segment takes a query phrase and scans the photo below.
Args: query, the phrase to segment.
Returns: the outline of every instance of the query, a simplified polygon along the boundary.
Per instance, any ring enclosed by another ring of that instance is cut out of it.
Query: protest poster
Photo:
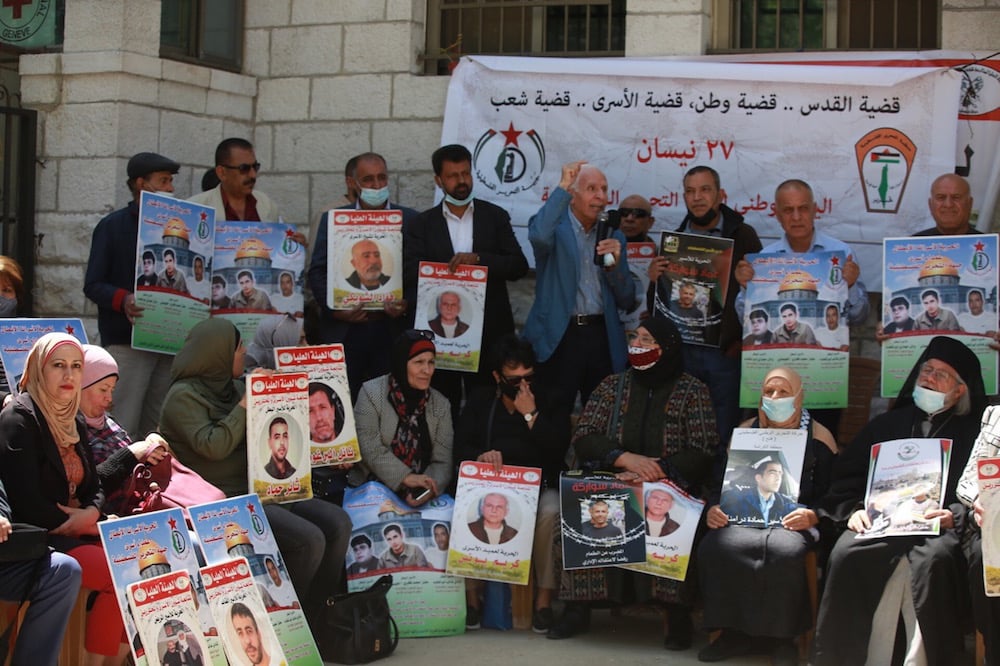
[[[247,420],[246,427],[248,466],[248,483],[250,490],[258,495],[263,503],[284,503],[304,500],[312,497],[310,450],[308,435],[309,381],[307,372],[270,374],[253,374],[246,376]]]
[[[139,206],[139,228],[136,253],[136,276],[135,301],[137,306],[144,308],[142,316],[135,319],[132,330],[132,347],[136,349],[173,354],[182,347],[188,331],[210,315],[208,303],[200,299],[200,282],[211,275],[214,246],[215,212],[213,208],[192,202],[175,199],[169,196],[142,191]],[[191,292],[193,286],[199,295]]]
[[[418,271],[418,292],[415,316],[415,328],[431,330],[435,334],[436,364],[437,369],[476,373],[479,369],[486,297],[488,268],[484,266],[459,265],[452,274],[447,263],[426,262],[420,261]]]
[[[657,252],[657,243],[651,242],[631,242],[626,244],[626,251],[628,267],[633,279],[639,284],[641,289],[640,294],[641,302],[640,306],[631,312],[618,311],[627,336],[634,332],[640,322],[640,314],[646,311],[647,293],[649,284],[648,267]]]
[[[449,495],[441,495],[416,508],[410,506],[380,482],[370,481],[356,488],[346,488],[343,507],[351,518],[353,529],[347,560],[348,592],[365,590],[384,574],[393,574],[393,584],[387,596],[391,612],[402,637],[444,636],[464,633],[466,607],[464,578],[444,574],[450,543],[454,501]]]
[[[729,449],[719,507],[727,516],[731,525],[763,528],[779,526],[785,515],[801,506],[798,502],[808,434],[805,429],[749,428],[736,428],[733,432]],[[773,498],[773,504],[765,517],[761,512],[760,497]]]
[[[146,659],[151,666],[174,666],[178,664],[205,664],[208,657],[210,665],[225,666],[228,662],[219,651],[213,656],[206,639],[206,628],[201,626],[197,613],[197,602],[191,576],[185,570],[164,574],[130,584],[126,591],[130,610],[133,615],[143,645],[147,646]]]
[[[277,370],[284,372],[307,372],[309,382],[309,430],[311,467],[318,467],[338,464],[360,462],[361,454],[356,433],[352,400],[347,375],[345,355],[342,344],[299,347],[281,347],[274,350]]]
[[[907,438],[883,442],[872,446],[864,506],[871,524],[870,528],[858,534],[856,538],[863,539],[890,536],[938,535],[940,531],[940,518],[925,519],[924,514],[929,510],[941,508],[952,449],[952,439]]]
[[[322,299],[330,309],[352,309],[358,307],[381,311],[387,301],[402,300],[402,213],[398,210],[333,209],[327,213],[331,224],[328,243],[329,264],[326,299]]]
[[[1000,458],[984,458],[976,461],[979,493],[978,499],[984,510],[981,528],[981,542],[984,584],[987,596],[995,597],[1000,595],[1000,523]]]
[[[137,666],[145,666],[156,662],[147,660],[146,649],[134,619],[127,595],[128,586],[135,582],[174,572],[185,572],[190,578],[199,602],[205,597],[198,573],[198,563],[194,548],[188,533],[183,511],[177,508],[100,521],[97,525],[109,567],[126,633]],[[212,621],[206,604],[198,604],[199,623],[213,664],[225,664],[221,644],[211,634]]]
[[[685,580],[697,529],[705,504],[702,500],[693,497],[668,480],[642,484],[644,515],[646,557],[645,562],[621,567],[640,572],[681,581]]]
[[[728,238],[665,231],[661,236],[658,256],[667,259],[666,271],[656,280],[652,316],[667,318],[676,325],[685,343],[718,347],[720,342],[722,315],[726,300],[732,266],[733,240]]]
[[[271,623],[264,601],[251,573],[249,562],[243,557],[204,567],[200,571],[209,607],[230,664],[314,664],[315,660],[308,654],[301,659],[289,662],[284,655],[281,644]]]
[[[745,258],[754,268],[754,277],[745,288],[744,333],[741,368],[740,407],[755,408],[760,400],[760,387],[767,372],[781,365],[796,370],[803,380],[804,406],[808,408],[842,408],[847,406],[849,383],[849,332],[846,314],[848,287],[842,271],[847,258],[843,252],[748,254]]]
[[[998,237],[995,233],[954,236],[888,238],[884,240],[882,333],[889,337],[882,342],[882,396],[896,397],[913,366],[932,338],[944,334],[963,343],[979,358],[986,394],[997,394],[997,353],[989,346],[993,339],[987,333],[997,330],[998,282]]]
[[[30,318],[12,318],[10,319],[0,319],[0,358],[9,390],[14,393],[23,373],[29,352],[36,341],[41,337],[49,333],[58,332],[75,336],[83,345],[88,342],[85,329],[80,319],[70,318],[65,319],[55,318],[36,319]]]
[[[200,541],[206,562],[210,565],[222,564],[236,558],[245,558],[262,598],[266,600],[267,613],[283,652],[290,664],[321,666],[322,662],[281,554],[259,498],[251,494],[204,504],[189,508],[192,526]]]
[[[568,472],[560,476],[561,531],[562,537],[563,565],[565,569],[589,568],[645,562],[645,526],[640,497],[635,486],[619,481],[611,474],[596,474],[586,475],[581,472]]]
[[[447,573],[464,577],[523,585],[528,584],[536,515],[542,475],[539,468],[504,465],[498,472],[492,464],[466,460],[460,464],[448,560]]]
[[[238,328],[244,341],[253,340],[257,328],[262,321],[276,314],[289,314],[300,319],[304,317],[303,288],[306,251],[304,247],[294,240],[295,226],[274,222],[215,221],[214,256],[212,266],[212,315],[228,319]]]

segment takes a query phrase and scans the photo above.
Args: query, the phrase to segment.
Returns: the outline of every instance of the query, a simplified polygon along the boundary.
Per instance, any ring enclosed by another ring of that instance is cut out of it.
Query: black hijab
[[[633,370],[637,382],[644,386],[649,387],[659,386],[677,379],[683,372],[682,338],[675,324],[666,318],[656,317],[650,317],[640,323],[639,328],[645,328],[661,347],[661,356],[653,367],[643,370]]]

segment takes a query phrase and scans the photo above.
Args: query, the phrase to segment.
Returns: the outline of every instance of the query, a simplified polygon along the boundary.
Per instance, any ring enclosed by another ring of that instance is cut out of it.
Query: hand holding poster
[[[452,273],[447,263],[423,262],[419,263],[417,308],[415,318],[417,328],[427,328],[435,334],[436,358],[436,368],[477,373],[480,363],[488,269],[484,266],[460,265]]]
[[[460,463],[447,573],[466,577],[526,585],[529,579],[536,513],[542,476],[539,468],[504,465],[498,472],[492,464],[472,461]]]
[[[402,213],[397,210],[365,210],[333,209],[327,214],[332,223],[328,239],[329,266],[328,270],[326,304],[332,309],[351,309],[357,307],[381,311],[386,303],[402,299]]]
[[[884,240],[883,314],[881,319],[882,351],[882,396],[896,397],[915,362],[930,340],[937,335],[946,335],[962,342],[976,354],[980,361],[986,393],[991,395],[997,392],[997,353],[988,346],[994,340],[987,334],[997,330],[998,258],[998,236],[993,233],[955,236],[888,238]]]
[[[746,288],[740,398],[741,407],[756,407],[760,396],[760,386],[767,372],[779,365],[795,369],[804,380],[805,408],[839,408],[847,406],[849,358],[849,333],[845,314],[848,287],[842,271],[847,257],[842,252],[750,254],[745,258],[753,266],[754,276]]]
[[[308,444],[308,375],[304,373],[253,374],[246,377],[247,393],[247,442],[249,487],[266,503],[281,503],[304,500],[312,497],[310,450]]]
[[[634,486],[617,480],[613,474],[584,475],[580,472],[568,472],[560,476],[561,531],[562,535],[563,565],[565,569],[597,567],[644,562],[645,558],[645,529],[640,498]]]
[[[670,481],[642,484],[645,528],[646,559],[644,563],[622,566],[640,572],[681,581],[685,580],[696,533],[705,503],[689,495]]]
[[[667,261],[665,272],[657,279],[652,315],[669,319],[677,326],[684,342],[717,347],[720,340],[722,314],[726,300],[732,261],[733,239],[673,232],[666,232],[661,235],[659,256]]]
[[[347,375],[345,356],[342,343],[330,345],[299,347],[281,347],[274,350],[277,370],[285,372],[307,372],[309,380],[309,420],[310,460],[313,467],[359,462],[361,455],[356,435],[354,415]]]
[[[979,493],[978,501],[983,507],[981,544],[985,592],[987,596],[995,597],[1000,596],[1000,458],[984,458],[977,461]]]
[[[870,528],[858,534],[856,538],[877,538],[885,536],[938,535],[940,531],[940,518],[926,519],[924,514],[941,507],[952,448],[951,439],[913,438],[892,440],[871,447],[868,483],[865,498],[865,509],[871,524]]]
[[[797,429],[735,428],[732,436],[720,500],[720,508],[729,519],[729,524],[761,528],[780,526],[785,515],[802,505],[797,504],[807,441],[807,430]]]

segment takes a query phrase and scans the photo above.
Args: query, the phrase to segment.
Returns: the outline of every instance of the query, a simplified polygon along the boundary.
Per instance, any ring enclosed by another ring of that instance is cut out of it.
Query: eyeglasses
[[[637,346],[649,348],[658,347],[659,343],[652,336],[646,335],[640,335],[632,331],[627,337],[627,341],[630,346]]]
[[[640,208],[619,208],[618,211],[621,217],[625,217],[632,216],[636,218],[642,219],[650,216],[650,212],[644,210]]]
[[[959,383],[959,379],[949,372],[945,370],[936,368],[928,363],[921,366],[919,374],[922,377],[933,377],[936,381],[944,383],[949,381]]]
[[[256,172],[260,172],[261,168],[260,162],[256,162],[252,163],[245,163],[237,165],[224,165],[226,164],[219,165],[226,169],[231,169],[239,171],[240,174],[247,174],[252,170]]]
[[[507,384],[512,386],[516,386],[523,382],[527,382],[530,386],[535,380],[535,376],[534,372],[529,374],[520,376],[513,376],[501,375],[502,380]]]
[[[404,331],[404,334],[409,340],[414,341],[425,339],[433,341],[435,338],[434,332],[430,330],[409,329]]]

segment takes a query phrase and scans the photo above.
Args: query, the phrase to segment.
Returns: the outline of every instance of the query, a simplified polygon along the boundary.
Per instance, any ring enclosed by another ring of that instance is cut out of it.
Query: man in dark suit
[[[483,326],[482,350],[489,350],[495,341],[515,330],[506,282],[517,280],[528,272],[528,263],[511,227],[509,214],[500,207],[472,196],[472,156],[462,145],[447,145],[435,151],[432,157],[436,185],[445,193],[444,201],[425,211],[409,226],[404,225],[404,293],[410,301],[416,297],[418,267],[420,260],[447,263],[453,272],[458,265],[480,265],[488,268],[487,288]],[[467,394],[473,386],[494,384],[489,369],[483,363],[476,375],[451,371],[436,371],[431,384],[451,400],[453,416],[456,420],[461,403],[463,383]]]
[[[444,291],[438,296],[436,307],[438,316],[428,322],[429,328],[438,336],[445,338],[456,338],[464,334],[469,328],[469,324],[462,321],[459,316],[461,309],[461,300],[459,294],[453,291]]]

